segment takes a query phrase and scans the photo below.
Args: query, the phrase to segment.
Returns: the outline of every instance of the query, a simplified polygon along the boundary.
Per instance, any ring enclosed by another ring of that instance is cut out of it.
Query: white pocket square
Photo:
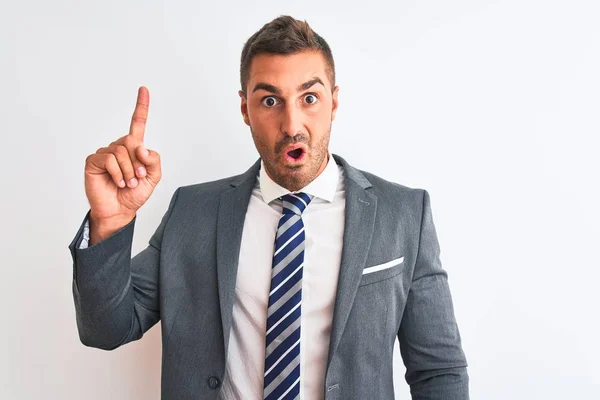
[[[363,274],[363,275],[383,270],[388,269],[400,264],[404,261],[404,257],[400,257],[400,258],[381,264],[365,268],[364,267]]]

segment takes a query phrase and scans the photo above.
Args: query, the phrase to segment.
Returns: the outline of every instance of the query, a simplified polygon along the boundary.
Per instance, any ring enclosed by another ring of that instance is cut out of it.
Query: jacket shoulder
[[[375,174],[364,171],[360,171],[372,186],[366,190],[376,195],[378,212],[385,221],[402,221],[416,231],[418,231],[420,226],[425,204],[428,198],[428,193],[425,189],[417,187],[412,187],[385,179]]]
[[[191,202],[195,205],[202,205],[206,206],[210,204],[218,204],[221,194],[233,188],[232,183],[239,180],[243,174],[227,177],[216,180],[193,184],[180,186],[177,190],[178,194],[177,196],[179,204],[189,205]]]
[[[232,187],[231,183],[242,175],[236,175],[216,180],[193,184],[181,186],[179,190],[184,193],[196,193],[200,192],[206,194],[210,194],[212,193],[219,194],[227,190]]]
[[[371,190],[379,197],[388,198],[386,197],[397,198],[399,196],[403,199],[409,199],[422,200],[424,193],[426,190],[422,188],[409,186],[389,180],[367,171],[359,170],[372,185]]]

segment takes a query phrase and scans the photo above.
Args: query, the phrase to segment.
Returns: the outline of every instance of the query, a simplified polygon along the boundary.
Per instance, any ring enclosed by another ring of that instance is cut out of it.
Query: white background
[[[197,1],[3,1],[0,7],[0,126],[2,290],[0,399],[159,399],[160,387],[160,330],[157,324],[141,340],[110,352],[85,347],[78,340],[71,289],[72,265],[68,246],[88,209],[83,184],[84,158],[127,132],[138,86],[147,85],[152,99],[145,145],[162,153],[164,178],[137,218],[133,253],[145,248],[177,187],[242,173],[259,157],[239,111],[239,56],[245,40],[265,23],[284,13],[306,21],[331,44],[337,66],[340,106],[332,131],[331,149],[357,167],[405,185],[428,189],[469,369],[472,399],[600,399],[599,292],[600,192],[598,188],[600,108],[600,3],[594,0],[486,0],[367,2],[330,1],[205,3]],[[397,353],[395,368],[397,399],[410,399],[401,359]]]

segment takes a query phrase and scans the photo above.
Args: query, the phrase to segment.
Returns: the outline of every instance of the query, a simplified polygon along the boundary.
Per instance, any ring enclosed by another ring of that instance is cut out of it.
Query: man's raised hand
[[[147,88],[141,86],[138,91],[137,101],[130,125],[129,133],[112,143],[107,147],[100,148],[95,153],[88,156],[85,165],[85,187],[86,195],[90,204],[90,213],[91,225],[97,230],[92,229],[92,237],[101,240],[129,222],[134,218],[137,211],[149,198],[162,177],[160,155],[156,152],[145,148],[143,144],[149,104],[149,93]]]

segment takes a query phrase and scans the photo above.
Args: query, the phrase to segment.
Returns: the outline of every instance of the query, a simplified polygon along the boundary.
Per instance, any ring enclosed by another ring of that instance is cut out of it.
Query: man
[[[428,192],[392,183],[350,166],[342,157],[329,153],[330,128],[339,103],[334,64],[329,45],[305,23],[284,15],[267,24],[247,40],[241,56],[241,113],[252,134],[260,159],[243,174],[221,180],[178,188],[147,248],[131,259],[131,248],[136,212],[147,200],[161,178],[160,156],[142,146],[150,96],[144,87],[139,90],[129,134],[86,158],[85,189],[91,208],[70,246],[74,263],[73,292],[80,339],[84,345],[110,350],[138,339],[161,319],[163,351],[161,389],[163,399],[221,398],[226,399],[393,399],[393,344],[397,336],[413,399],[468,399],[467,365],[454,315],[446,272],[442,269]]]

